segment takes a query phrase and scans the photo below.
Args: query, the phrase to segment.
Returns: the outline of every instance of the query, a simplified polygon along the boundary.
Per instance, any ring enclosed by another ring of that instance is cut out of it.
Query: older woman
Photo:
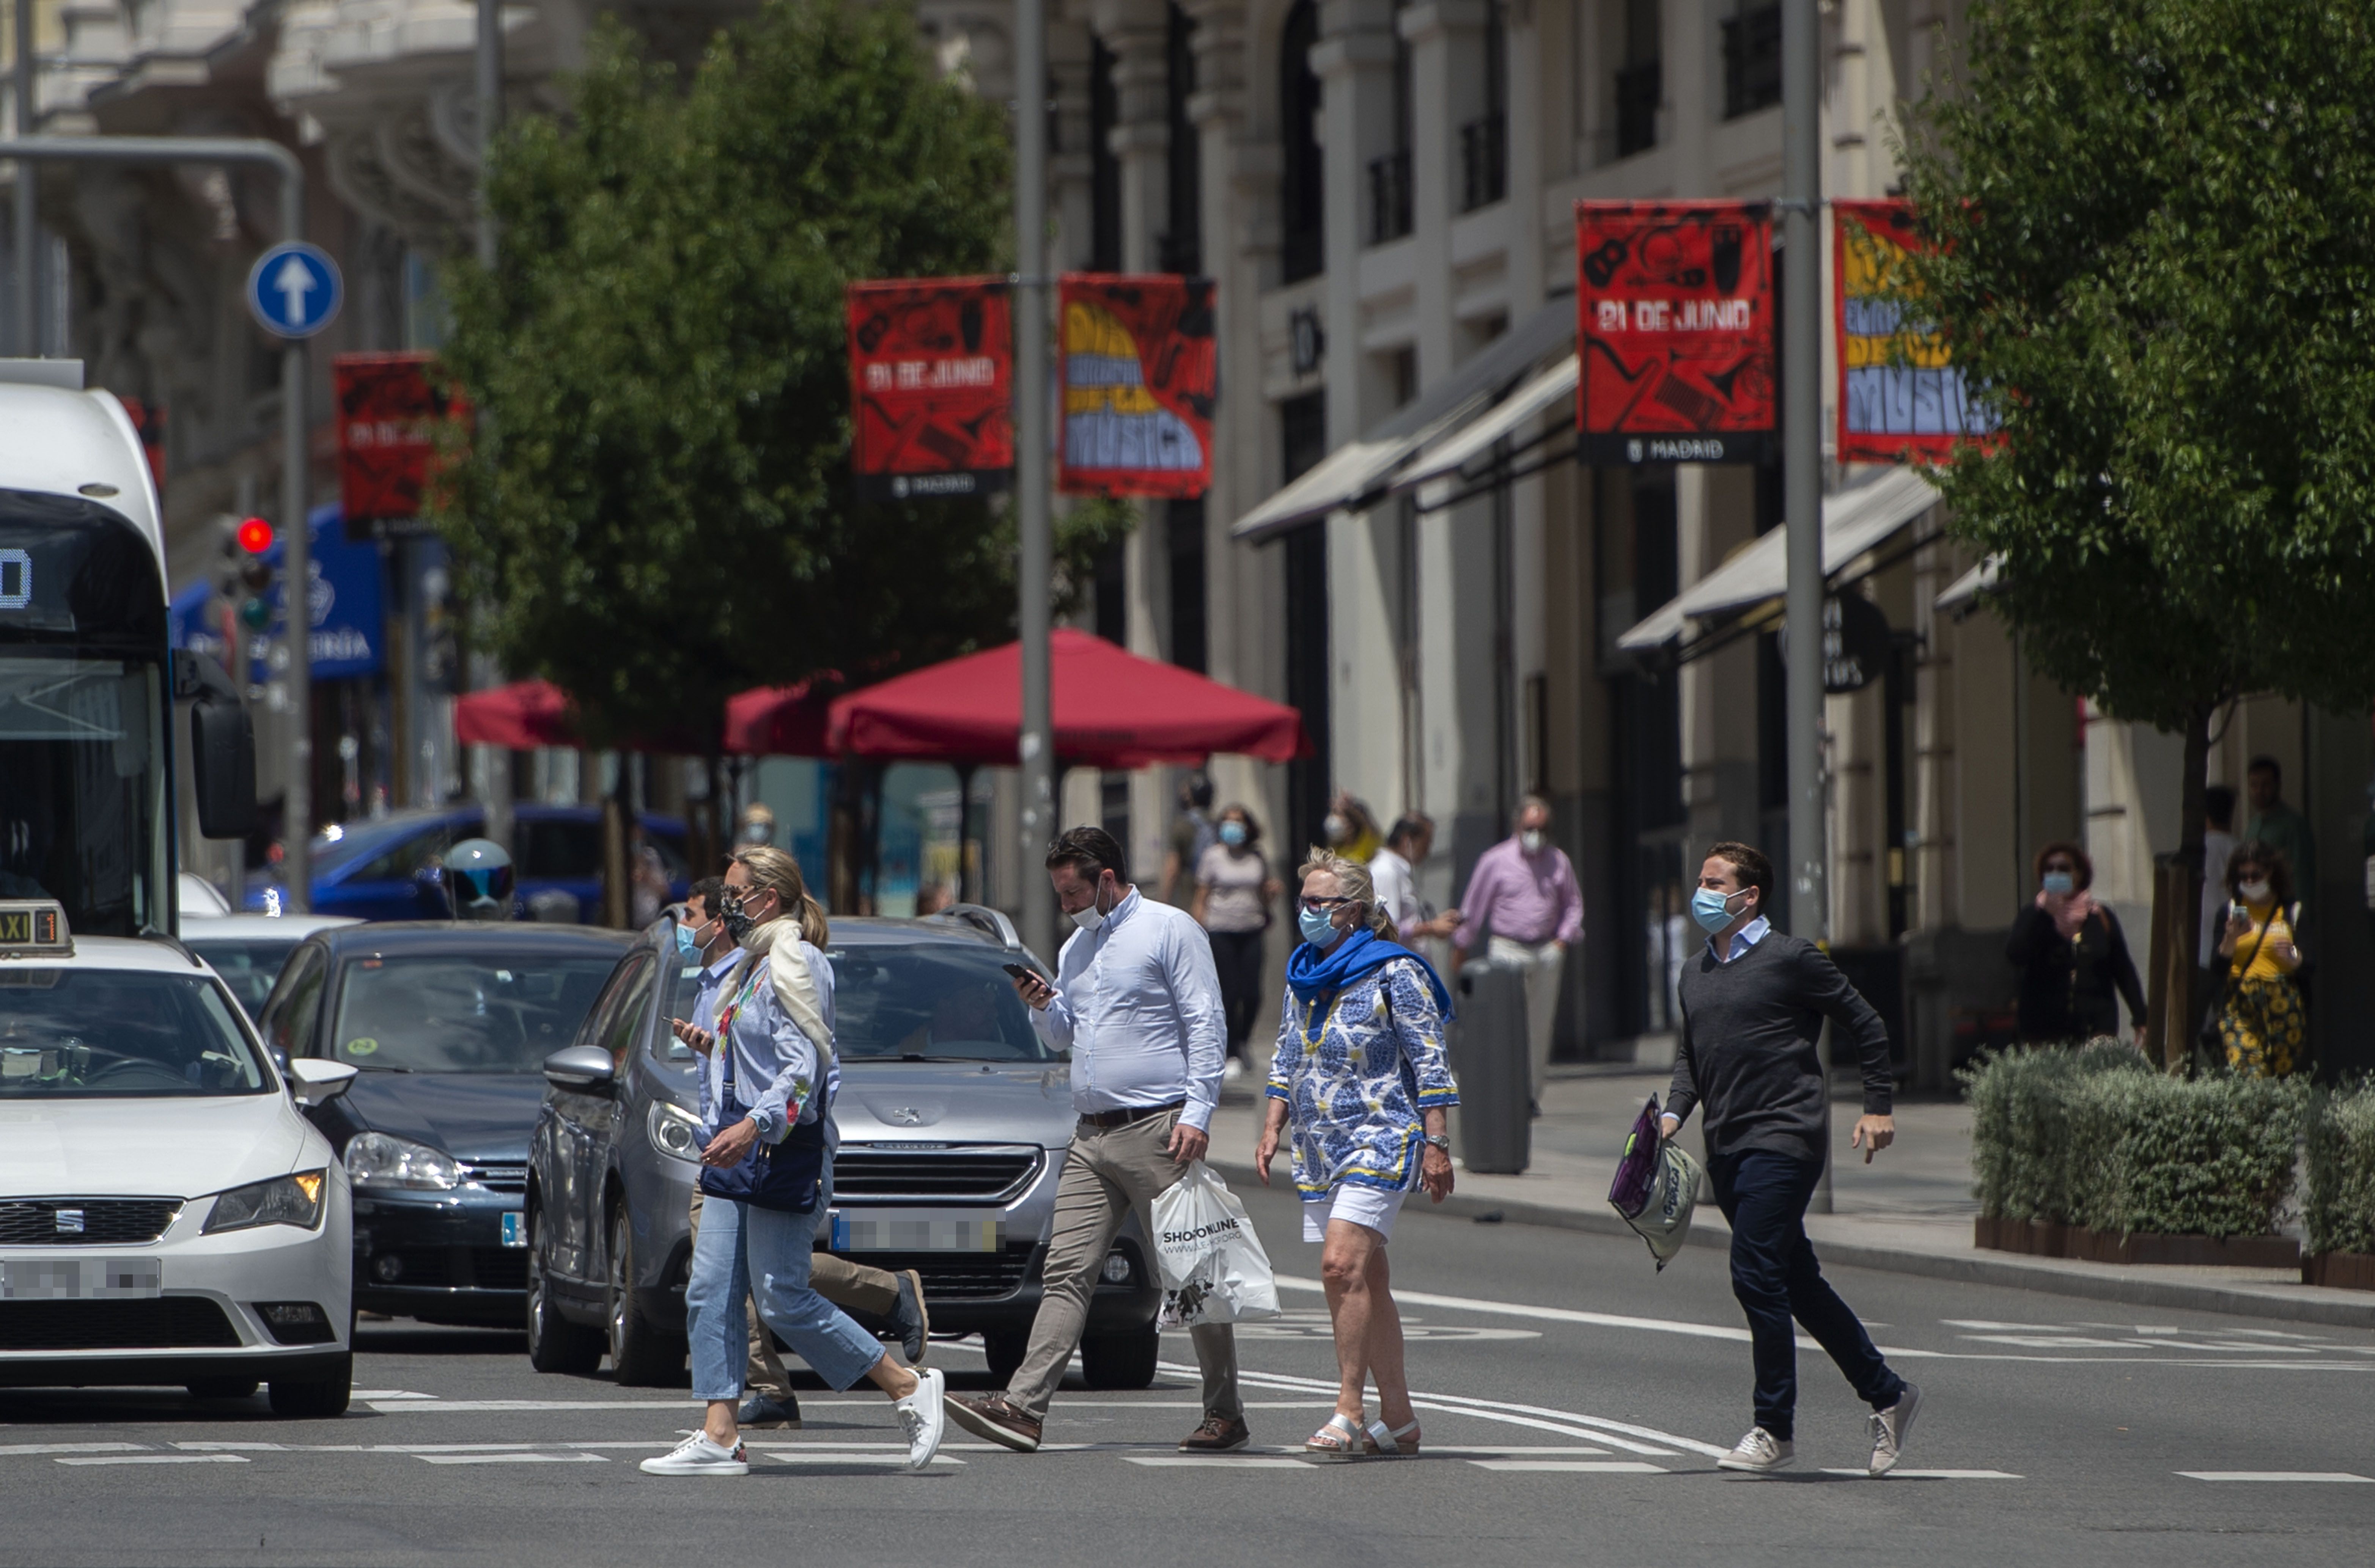
[[[1378,905],[1365,864],[1316,849],[1303,866],[1297,922],[1304,940],[1290,958],[1281,1031],[1269,1087],[1267,1121],[1255,1157],[1265,1185],[1283,1134],[1292,1129],[1294,1175],[1305,1206],[1305,1238],[1322,1244],[1321,1269],[1341,1370],[1337,1409],[1305,1445],[1306,1456],[1323,1461],[1416,1454],[1421,1433],[1410,1403],[1400,1318],[1390,1292],[1386,1250],[1399,1208],[1414,1187],[1439,1203],[1454,1185],[1445,1123],[1459,1096],[1446,1059],[1443,1027],[1452,1009],[1443,984],[1424,959],[1394,943],[1391,915]],[[1375,1378],[1382,1420],[1365,1421],[1365,1384]]]
[[[2021,1038],[2029,1043],[2064,1044],[2117,1033],[2119,998],[2125,998],[2137,1046],[2142,1047],[2145,998],[2121,927],[2114,913],[2091,896],[2092,863],[2077,844],[2058,840],[2040,848],[2034,863],[2039,888],[2031,904],[2017,914],[2007,944],[2007,959],[2020,970],[2017,1019]]]
[[[2216,1024],[2228,1067],[2249,1076],[2289,1076],[2298,1066],[2307,1028],[2297,974],[2301,965],[2299,904],[2294,901],[2290,867],[2283,853],[2256,839],[2234,850],[2226,871],[2228,903],[2216,954],[2226,979]]]

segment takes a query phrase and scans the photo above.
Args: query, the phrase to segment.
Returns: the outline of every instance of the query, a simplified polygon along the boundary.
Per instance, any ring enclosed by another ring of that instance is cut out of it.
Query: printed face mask
[[[1695,891],[1692,903],[1692,913],[1696,923],[1710,935],[1719,934],[1730,924],[1733,916],[1729,905],[1730,895],[1709,889],[1702,888]]]
[[[750,895],[729,891],[722,902],[721,916],[728,934],[738,945],[744,945],[759,923],[757,917],[747,911]]]
[[[2047,871],[2042,878],[2042,889],[2048,895],[2058,898],[2070,896],[2074,890],[2074,874],[2065,871]]]

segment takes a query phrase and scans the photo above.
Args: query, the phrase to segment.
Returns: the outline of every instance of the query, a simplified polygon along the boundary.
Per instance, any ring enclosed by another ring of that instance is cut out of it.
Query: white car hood
[[[311,1136],[315,1161],[329,1163],[329,1150],[282,1092],[220,1097],[95,1099],[0,1102],[0,1197],[136,1196],[194,1197],[292,1171]]]

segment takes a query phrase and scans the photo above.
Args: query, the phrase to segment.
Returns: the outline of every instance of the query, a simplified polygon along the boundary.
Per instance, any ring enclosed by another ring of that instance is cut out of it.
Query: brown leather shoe
[[[1193,1432],[1180,1441],[1178,1447],[1183,1452],[1204,1454],[1228,1453],[1244,1449],[1250,1442],[1249,1427],[1243,1417],[1230,1418],[1211,1414]]]
[[[981,1397],[945,1396],[944,1407],[950,1420],[975,1435],[1022,1454],[1034,1452],[1041,1443],[1042,1421],[1000,1393]]]

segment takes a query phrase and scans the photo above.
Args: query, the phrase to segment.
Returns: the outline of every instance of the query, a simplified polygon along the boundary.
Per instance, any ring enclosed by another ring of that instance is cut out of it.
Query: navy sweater
[[[1825,1099],[1817,1047],[1823,1017],[1829,1016],[1863,1066],[1865,1114],[1890,1114],[1893,1103],[1888,1041],[1883,1022],[1824,951],[1808,940],[1773,932],[1730,963],[1719,963],[1704,945],[1680,975],[1679,995],[1684,1019],[1666,1112],[1684,1120],[1703,1102],[1707,1151],[1714,1160],[1750,1149],[1769,1149],[1814,1161],[1824,1159]]]

